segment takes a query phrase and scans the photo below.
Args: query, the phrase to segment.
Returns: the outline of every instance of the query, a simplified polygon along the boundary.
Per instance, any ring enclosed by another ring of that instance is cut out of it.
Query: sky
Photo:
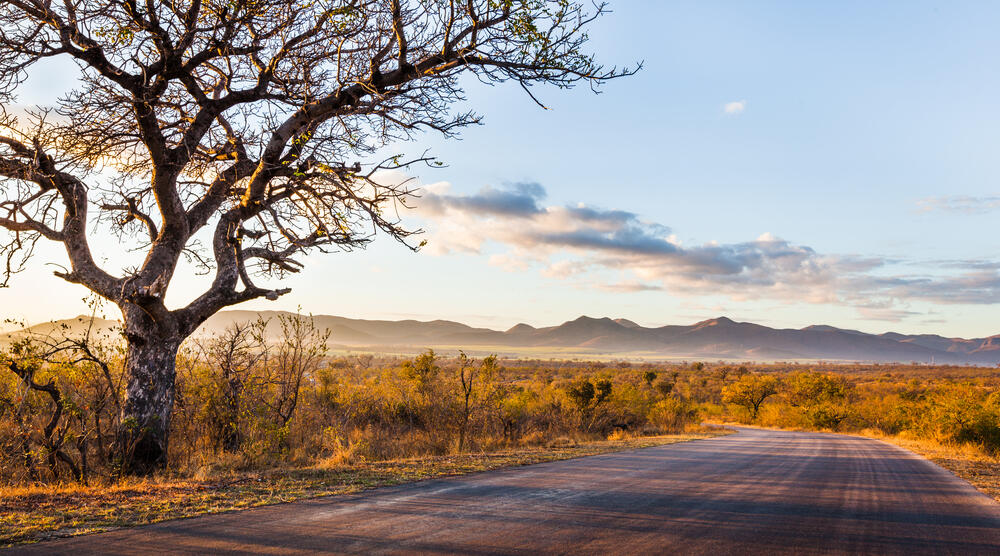
[[[391,148],[406,154],[428,150],[447,166],[413,173],[424,192],[403,222],[424,229],[428,246],[415,254],[385,236],[364,251],[306,257],[307,270],[286,282],[294,291],[276,302],[259,301],[240,308],[285,309],[362,318],[431,320],[441,318],[500,329],[519,323],[552,325],[584,315],[628,318],[644,325],[687,324],[719,315],[786,329],[821,323],[872,332],[937,333],[949,336],[980,337],[1000,333],[1000,97],[998,2],[692,2],[617,0],[590,32],[590,48],[608,65],[644,64],[638,75],[609,83],[596,95],[587,86],[568,91],[542,87],[532,90],[549,108],[543,111],[515,84],[490,87],[467,81],[467,105],[485,116],[484,125],[466,129],[457,141],[428,133]],[[65,285],[50,272],[65,257],[49,247],[0,294],[4,314],[33,323],[85,312],[86,289]],[[49,103],[72,70],[51,64],[37,68],[18,99],[22,104]],[[205,283],[183,275],[172,284],[168,302],[193,298]],[[100,239],[95,244],[113,259],[117,245]]]

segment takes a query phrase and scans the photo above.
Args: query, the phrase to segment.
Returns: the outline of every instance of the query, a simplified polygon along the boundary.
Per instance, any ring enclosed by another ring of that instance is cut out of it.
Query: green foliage
[[[734,404],[744,408],[750,415],[750,421],[756,421],[761,405],[770,397],[778,392],[778,379],[773,376],[754,374],[748,374],[741,377],[734,383],[725,386],[722,390],[722,398],[724,402]]]
[[[583,379],[569,386],[566,391],[567,396],[571,402],[575,405],[577,409],[582,410],[589,408],[595,397],[595,385],[589,380]]]
[[[405,376],[416,383],[420,387],[424,387],[437,377],[440,368],[436,363],[436,355],[433,349],[428,349],[427,351],[411,361],[404,362],[402,369]]]
[[[683,430],[686,425],[696,421],[697,417],[697,411],[689,403],[677,398],[668,397],[657,402],[651,409],[649,416],[650,422],[661,430],[667,432],[679,432]]]
[[[595,405],[604,402],[612,395],[613,385],[611,381],[607,379],[599,379],[594,382],[594,392],[595,390],[594,401]]]
[[[839,403],[845,399],[851,386],[845,377],[832,374],[807,371],[794,373],[784,379],[785,395],[791,405],[798,406],[808,406],[820,403],[829,402]]]
[[[845,377],[828,373],[820,373],[809,371],[794,373],[784,379],[784,395],[790,405],[800,412],[810,428],[836,430],[849,415],[845,402],[852,391],[852,386]]]
[[[674,389],[675,383],[672,381],[664,379],[660,379],[660,380],[656,382],[654,386],[657,391],[663,396],[669,396]]]

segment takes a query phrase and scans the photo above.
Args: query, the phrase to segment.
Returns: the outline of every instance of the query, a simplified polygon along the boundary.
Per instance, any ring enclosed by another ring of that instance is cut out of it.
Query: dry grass
[[[88,487],[74,486],[0,489],[0,547],[9,545],[152,523],[170,519],[222,512],[322,496],[352,493],[377,487],[551,461],[706,438],[726,434],[730,431],[713,430],[704,432],[676,435],[617,439],[582,443],[561,443],[546,447],[534,447],[487,453],[415,458],[395,461],[338,463],[327,461],[314,467],[275,469],[263,472],[237,473],[198,480],[165,478],[128,482],[106,487]]]

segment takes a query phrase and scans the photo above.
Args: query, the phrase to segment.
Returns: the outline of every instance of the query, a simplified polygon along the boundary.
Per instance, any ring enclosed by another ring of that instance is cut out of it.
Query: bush
[[[690,424],[697,422],[697,411],[687,403],[675,398],[665,398],[654,405],[649,414],[649,421],[661,431],[669,433],[674,433],[683,431]]]

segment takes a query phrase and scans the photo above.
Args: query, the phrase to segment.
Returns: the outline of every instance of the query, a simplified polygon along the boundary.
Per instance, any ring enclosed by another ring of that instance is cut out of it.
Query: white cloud
[[[917,201],[919,212],[930,212],[934,211],[955,212],[967,214],[985,214],[993,211],[1000,210],[1000,196],[948,196],[946,197],[934,197],[922,199]]]
[[[547,206],[541,203],[547,194],[541,185],[532,183],[499,188],[487,187],[472,195],[456,195],[440,184],[420,198],[418,213],[432,221],[429,228],[431,254],[466,252],[490,254],[490,264],[513,272],[534,269],[550,279],[581,281],[601,289],[619,292],[664,290],[675,296],[724,296],[737,301],[771,299],[789,303],[841,304],[863,309],[870,318],[902,319],[916,314],[899,307],[911,301],[963,304],[1000,304],[1000,265],[984,261],[943,261],[922,263],[935,269],[931,276],[914,275],[911,263],[878,257],[822,254],[765,232],[755,239],[737,243],[710,242],[689,246],[682,245],[668,226],[644,220],[638,215],[627,211],[590,207],[584,204]],[[608,270],[619,274],[616,282],[606,280]],[[882,305],[875,307],[872,300],[883,300]]]
[[[891,322],[900,322],[908,318],[918,316],[923,316],[923,313],[901,309],[870,307],[866,307],[862,306],[857,308],[859,314],[864,318],[868,320],[875,320]]]
[[[745,111],[747,104],[747,100],[740,100],[726,103],[723,107],[723,111],[727,114],[732,115],[736,115],[740,114]]]
[[[606,284],[598,284],[598,288],[606,291],[615,292],[634,293],[652,291],[662,291],[664,287],[654,284],[650,284],[631,280],[629,281]]]

